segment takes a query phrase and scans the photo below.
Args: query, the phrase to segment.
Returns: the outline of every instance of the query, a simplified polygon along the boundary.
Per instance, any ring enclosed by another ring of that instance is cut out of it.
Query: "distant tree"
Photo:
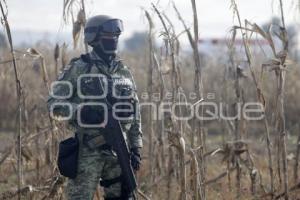
[[[298,33],[297,28],[295,24],[292,24],[286,27],[287,31],[289,43],[289,51],[291,57],[292,55],[292,58],[297,60],[298,55]],[[273,30],[272,34],[274,37],[274,32],[279,33],[281,24],[281,22],[280,18],[276,17],[272,17],[268,22],[262,25],[262,28],[266,31],[268,30],[271,24],[274,25],[272,29]]]
[[[0,48],[2,49],[3,48],[7,48],[7,42],[6,38],[3,33],[0,33]]]
[[[136,52],[141,50],[147,48],[148,44],[147,39],[147,32],[134,32],[131,37],[125,40],[124,46],[125,44],[125,49],[132,52]]]

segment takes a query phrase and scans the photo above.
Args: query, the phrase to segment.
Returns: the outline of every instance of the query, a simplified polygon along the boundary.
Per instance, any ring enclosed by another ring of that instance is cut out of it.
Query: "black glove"
[[[141,163],[141,161],[140,148],[132,148],[131,151],[130,157],[131,161],[131,165],[134,170],[137,171],[139,170]]]

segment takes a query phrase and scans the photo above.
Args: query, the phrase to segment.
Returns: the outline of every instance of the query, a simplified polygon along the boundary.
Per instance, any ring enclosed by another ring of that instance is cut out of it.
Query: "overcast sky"
[[[39,37],[46,37],[50,35],[57,41],[61,40],[62,36],[71,30],[71,24],[67,25],[63,25],[62,18],[63,0],[7,0],[9,12],[8,17],[12,30],[23,34],[25,31],[24,37],[17,35],[17,40],[29,40],[34,41],[40,39]],[[125,27],[124,39],[136,31],[141,31],[147,29],[147,22],[143,14],[142,8],[147,9],[151,9],[151,2],[155,3],[159,0],[86,0],[87,3],[86,8],[88,17],[98,14],[108,14],[123,19]],[[233,12],[230,8],[230,0],[196,0],[197,4],[199,20],[199,25],[200,37],[207,38],[223,37],[227,34],[234,22],[233,17]],[[270,19],[271,16],[279,14],[278,0],[237,0],[242,19],[248,19],[253,22],[261,24]],[[286,17],[287,23],[295,23],[299,24],[299,9],[297,10],[296,0],[283,0],[285,7],[284,9]],[[170,0],[160,0],[158,7],[166,12],[175,25],[177,33],[183,30],[181,25],[178,21],[170,4]],[[192,22],[192,13],[190,0],[174,0],[178,8],[190,26]],[[156,21],[157,28],[159,31],[159,23],[156,16],[153,16]],[[33,32],[39,32],[39,36]]]

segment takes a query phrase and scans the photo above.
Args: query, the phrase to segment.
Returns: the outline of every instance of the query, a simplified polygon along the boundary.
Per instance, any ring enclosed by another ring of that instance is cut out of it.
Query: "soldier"
[[[68,117],[70,124],[75,128],[76,136],[79,141],[79,152],[78,159],[77,174],[74,179],[69,178],[66,191],[68,199],[75,200],[92,199],[100,179],[100,185],[104,187],[104,196],[105,200],[121,200],[132,199],[133,195],[128,193],[124,188],[121,177],[121,169],[116,154],[109,144],[107,144],[99,127],[103,127],[105,123],[105,105],[109,104],[111,106],[117,103],[125,102],[124,106],[118,107],[120,112],[115,116],[119,117],[120,123],[130,151],[130,156],[132,168],[136,171],[140,169],[141,159],[140,153],[142,146],[142,135],[140,121],[140,112],[138,108],[138,101],[135,84],[132,76],[129,70],[116,55],[118,43],[118,39],[123,29],[123,24],[121,20],[103,15],[99,15],[89,18],[85,27],[84,34],[85,42],[93,48],[91,52],[80,57],[73,59],[60,75],[57,82],[53,85],[52,94],[48,100],[48,106],[51,112],[54,117]],[[117,107],[111,107],[116,110]]]

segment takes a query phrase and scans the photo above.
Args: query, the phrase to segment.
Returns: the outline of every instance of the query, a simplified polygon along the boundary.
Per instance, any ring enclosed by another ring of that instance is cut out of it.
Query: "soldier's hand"
[[[138,171],[140,169],[141,161],[140,148],[133,148],[132,147],[130,156],[132,168],[136,171]]]

